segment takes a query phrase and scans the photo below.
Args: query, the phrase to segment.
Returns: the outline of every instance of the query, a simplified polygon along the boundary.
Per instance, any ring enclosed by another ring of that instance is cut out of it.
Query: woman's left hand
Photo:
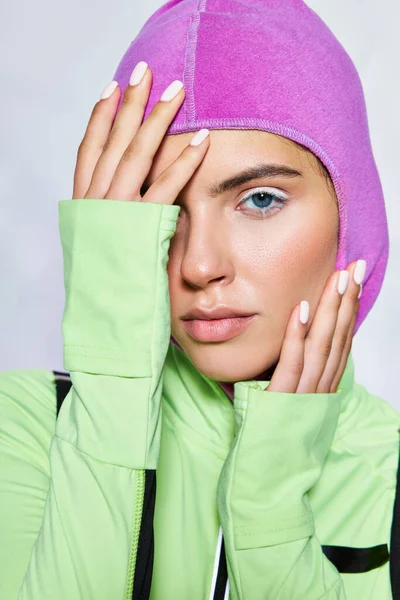
[[[351,262],[345,271],[334,271],[328,279],[320,300],[310,329],[306,335],[307,326],[300,321],[300,305],[296,306],[291,315],[286,330],[279,359],[266,392],[313,393],[335,393],[344,372],[352,345],[353,333],[359,306],[359,300],[366,264],[364,260]],[[337,289],[341,273],[343,286],[348,279],[347,288],[342,295]],[[353,278],[356,270],[356,280]]]

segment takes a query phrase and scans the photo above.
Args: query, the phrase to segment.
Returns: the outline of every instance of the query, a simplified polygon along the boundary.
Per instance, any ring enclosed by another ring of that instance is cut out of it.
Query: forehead
[[[204,158],[193,177],[198,180],[209,180],[219,178],[223,172],[227,175],[261,162],[282,163],[305,172],[310,169],[315,158],[311,152],[304,152],[292,141],[281,136],[260,130],[234,130],[210,129],[210,145]],[[150,185],[163,171],[177,159],[189,143],[195,132],[186,132],[184,133],[165,136],[154,158],[151,169],[146,180],[146,184]]]

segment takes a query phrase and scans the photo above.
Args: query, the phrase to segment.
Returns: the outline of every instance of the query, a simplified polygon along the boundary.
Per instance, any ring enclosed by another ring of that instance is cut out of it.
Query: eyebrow
[[[271,163],[261,164],[244,170],[227,179],[223,180],[212,185],[207,189],[207,193],[212,197],[215,197],[235,188],[251,180],[264,178],[281,177],[295,178],[296,177],[303,177],[303,173],[295,169],[283,164]]]
[[[256,179],[279,177],[295,178],[296,177],[304,177],[303,173],[295,169],[284,164],[272,163],[264,163],[241,171],[229,178],[218,182],[208,187],[206,191],[209,196],[215,198],[215,197],[233,189],[249,181]],[[142,195],[148,190],[150,186],[144,183],[141,190]]]

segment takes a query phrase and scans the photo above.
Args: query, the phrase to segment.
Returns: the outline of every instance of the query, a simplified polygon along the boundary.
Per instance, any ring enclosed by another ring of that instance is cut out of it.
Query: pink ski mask
[[[121,88],[119,108],[133,68],[140,61],[147,61],[153,73],[153,83],[144,117],[148,116],[164,90],[175,79],[182,80],[185,90],[185,98],[166,134],[194,132],[202,128],[215,129],[257,129],[278,134],[303,145],[316,155],[327,168],[334,184],[339,207],[339,233],[336,270],[345,269],[350,262],[362,258],[368,262],[354,333],[358,330],[376,300],[382,285],[388,258],[388,229],[383,193],[372,150],[363,89],[357,70],[347,53],[321,18],[301,0],[171,0],[159,8],[147,21],[124,55],[114,75]],[[234,383],[218,382],[232,400]],[[266,380],[265,372],[253,379]],[[172,335],[170,341],[182,350]]]

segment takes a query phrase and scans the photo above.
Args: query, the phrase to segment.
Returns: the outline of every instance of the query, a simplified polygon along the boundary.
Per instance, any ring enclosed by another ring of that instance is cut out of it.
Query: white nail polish
[[[134,86],[134,85],[138,85],[142,80],[144,76],[147,69],[148,65],[145,61],[139,61],[133,70],[131,76],[130,75],[129,85]]]
[[[196,146],[200,145],[205,138],[209,135],[209,130],[207,129],[201,129],[194,135],[189,145]]]
[[[340,295],[343,295],[347,288],[349,279],[349,272],[346,270],[342,270],[339,277],[338,284],[338,291]]]
[[[100,99],[104,99],[110,97],[116,88],[118,84],[118,82],[113,80],[113,81],[108,84],[107,85],[103,90],[101,95]]]
[[[175,80],[166,88],[162,95],[160,99],[162,101],[168,101],[175,97],[178,93],[183,87],[183,83],[179,80]]]
[[[354,272],[354,282],[360,285],[363,282],[366,270],[366,261],[361,259],[357,261],[356,266]]]
[[[308,320],[309,316],[309,303],[306,301],[301,301],[300,306],[300,321],[304,324],[306,324]]]

